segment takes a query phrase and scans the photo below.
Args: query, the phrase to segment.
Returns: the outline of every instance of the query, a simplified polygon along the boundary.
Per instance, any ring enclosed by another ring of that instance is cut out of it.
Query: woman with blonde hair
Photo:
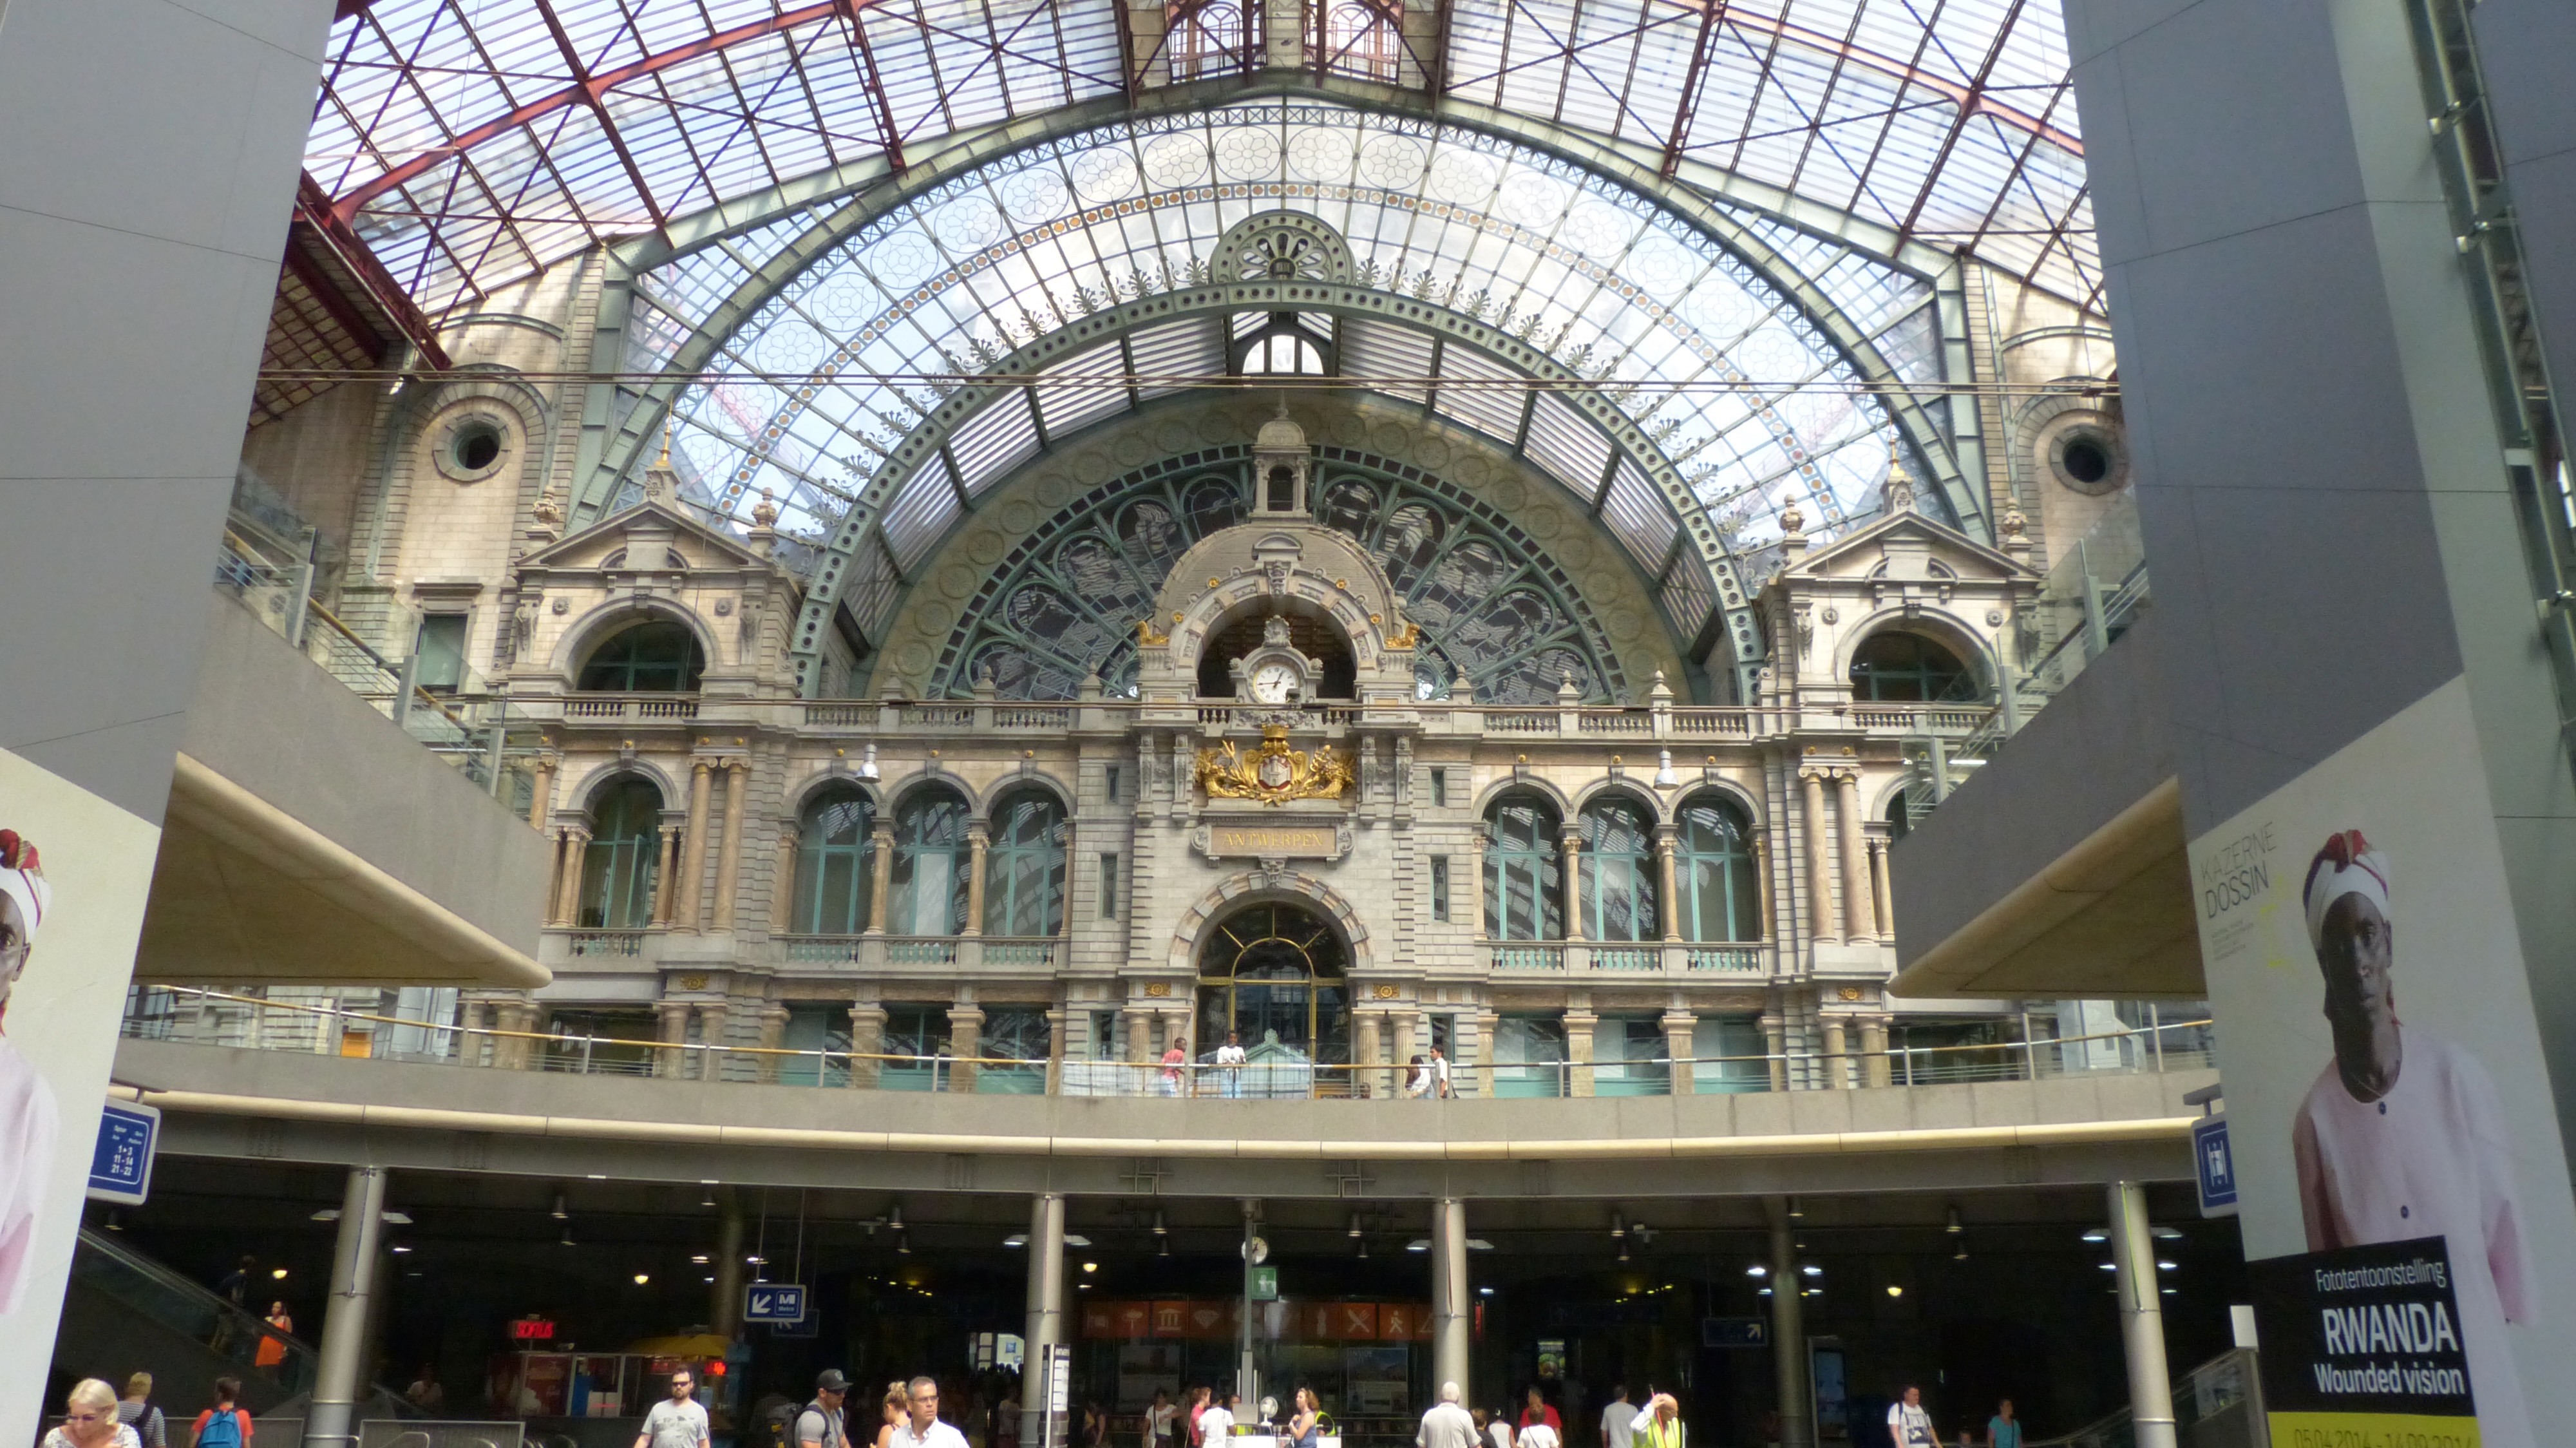
[[[896,1427],[909,1417],[909,1404],[905,1381],[897,1380],[889,1383],[881,1401],[881,1423],[875,1434],[872,1448],[889,1448]]]
[[[108,1383],[94,1378],[80,1380],[68,1393],[65,1422],[46,1433],[40,1448],[139,1448],[139,1441],[133,1429],[118,1420],[118,1395]]]

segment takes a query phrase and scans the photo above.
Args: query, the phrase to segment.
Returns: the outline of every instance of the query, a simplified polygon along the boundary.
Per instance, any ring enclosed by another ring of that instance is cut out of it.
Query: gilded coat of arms
[[[1276,806],[1300,798],[1340,798],[1346,789],[1357,789],[1355,762],[1335,752],[1328,742],[1310,752],[1290,748],[1284,725],[1267,725],[1258,751],[1245,756],[1230,739],[1197,754],[1195,782],[1208,798],[1239,798]]]

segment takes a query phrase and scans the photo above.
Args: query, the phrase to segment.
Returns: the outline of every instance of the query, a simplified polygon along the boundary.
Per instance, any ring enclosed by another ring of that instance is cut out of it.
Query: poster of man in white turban
[[[43,1076],[10,1039],[8,1001],[22,975],[52,901],[35,845],[14,830],[0,828],[0,1314],[15,1311],[24,1296],[36,1239],[38,1212],[47,1186],[59,1131],[59,1108]]]

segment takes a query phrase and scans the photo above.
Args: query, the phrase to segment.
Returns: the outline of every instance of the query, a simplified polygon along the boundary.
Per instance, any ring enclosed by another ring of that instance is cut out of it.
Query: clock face
[[[1256,701],[1267,704],[1286,703],[1290,690],[1300,682],[1298,672],[1290,665],[1284,662],[1272,661],[1258,666],[1251,674],[1249,680],[1251,694]]]

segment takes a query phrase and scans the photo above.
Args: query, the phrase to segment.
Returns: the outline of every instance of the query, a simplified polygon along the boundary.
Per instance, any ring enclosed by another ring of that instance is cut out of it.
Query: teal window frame
[[[453,693],[465,683],[469,615],[462,613],[432,613],[421,616],[415,637],[413,678],[416,686],[432,693]]]
[[[1975,673],[1949,647],[1920,634],[1892,628],[1868,636],[1855,647],[1849,678],[1855,700],[1880,703],[1969,703],[1978,700]]]
[[[981,927],[987,936],[1053,937],[1063,930],[1067,867],[1066,842],[1070,830],[1062,803],[1046,790],[1023,788],[996,802],[986,856],[985,917]]]
[[[845,1087],[850,1084],[850,1063],[846,1053],[853,1049],[848,1008],[841,1006],[791,1005],[781,1038],[782,1048],[803,1054],[780,1057],[776,1080],[785,1085]],[[831,1058],[831,1053],[842,1053],[837,1061]]]
[[[951,1025],[947,1005],[888,1002],[881,1052],[886,1057],[930,1058],[955,1055],[953,1045],[944,1053],[937,1048],[949,1041]],[[928,1092],[944,1089],[947,1083],[947,1063],[932,1059],[901,1061],[889,1059],[880,1063],[878,1086],[884,1090]]]
[[[967,837],[968,807],[962,796],[943,788],[918,791],[904,801],[897,810],[887,933],[900,936],[955,936],[962,933],[968,905],[971,852]],[[945,900],[925,898],[925,891],[944,888]]]
[[[1682,938],[1694,943],[1753,942],[1762,938],[1758,885],[1749,817],[1731,798],[1705,791],[1687,798],[1675,813],[1675,883]]]
[[[789,933],[809,935],[855,935],[866,930],[872,901],[875,804],[864,792],[851,785],[824,790],[806,803],[799,815],[799,836],[789,924]]]
[[[1507,795],[1488,808],[1486,822],[1484,925],[1486,938],[1496,940],[1560,940],[1564,938],[1560,821],[1554,809],[1543,800],[1531,795]]]
[[[591,837],[584,855],[576,923],[581,929],[640,930],[651,925],[657,880],[662,798],[659,789],[648,780],[630,777],[613,782],[593,797]]]
[[[692,629],[674,620],[656,618],[634,623],[618,630],[592,650],[581,668],[575,688],[581,692],[640,693],[697,693],[706,664],[704,650]]]
[[[1597,1097],[1621,1097],[1669,1095],[1672,1089],[1667,1040],[1659,1017],[1639,1015],[1603,1015],[1596,1024],[1593,1032],[1594,1092]]]
[[[1043,1095],[1047,1068],[1052,1051],[1052,1025],[1045,1008],[1033,1006],[988,1006],[975,1054],[987,1061],[976,1072],[975,1090],[979,1094]],[[989,1065],[997,1057],[1027,1063],[1020,1065]]]
[[[1771,1089],[1767,1044],[1757,1013],[1703,1014],[1696,1020],[1693,1041],[1693,1086],[1696,1094],[1736,1094],[1766,1092]]]
[[[1577,815],[1581,841],[1577,864],[1581,885],[1581,910],[1584,938],[1591,941],[1634,942],[1660,939],[1652,818],[1643,807],[1623,799],[1599,799],[1586,804]]]
[[[1505,1098],[1554,1098],[1569,1094],[1570,1068],[1564,1023],[1560,1015],[1505,1014],[1496,1018],[1495,1033],[1488,1052],[1493,1096]]]

